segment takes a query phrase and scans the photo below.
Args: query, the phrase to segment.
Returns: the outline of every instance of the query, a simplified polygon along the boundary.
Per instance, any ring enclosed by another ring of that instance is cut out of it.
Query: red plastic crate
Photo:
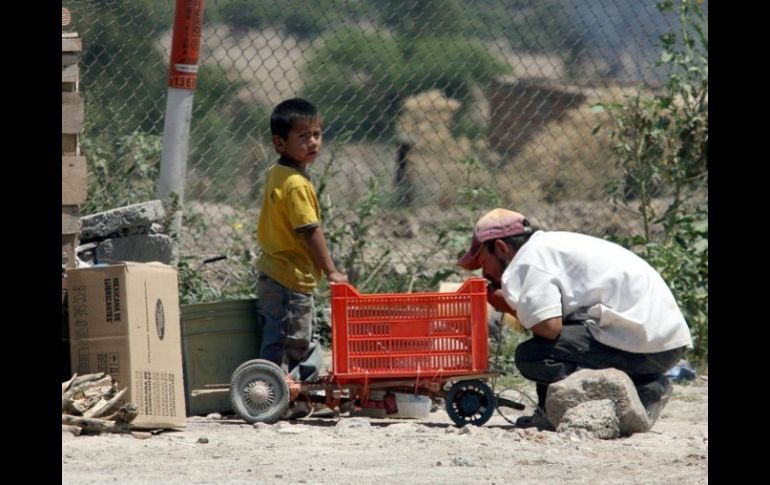
[[[332,306],[333,374],[336,381],[345,382],[383,378],[442,377],[486,372],[488,366],[487,283],[483,278],[470,278],[454,293],[433,292],[394,294],[360,294],[353,286],[343,283],[331,284]]]

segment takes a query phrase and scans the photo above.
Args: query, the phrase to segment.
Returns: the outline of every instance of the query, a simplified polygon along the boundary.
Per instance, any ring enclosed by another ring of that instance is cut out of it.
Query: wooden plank
[[[80,155],[79,148],[79,135],[73,134],[62,134],[62,156],[76,156]]]
[[[75,251],[78,244],[78,234],[69,234],[65,235],[62,235],[62,255],[63,263],[67,269],[76,267]],[[67,280],[63,279],[63,292],[62,290],[63,298],[63,304],[66,294],[66,289],[64,285]]]
[[[62,425],[67,425],[78,426],[86,430],[97,433],[104,432],[109,432],[116,433],[127,432],[131,429],[123,429],[115,422],[97,418],[87,418],[75,416],[67,414],[62,414]]]
[[[87,195],[87,174],[86,161],[85,157],[62,156],[62,205],[76,205],[85,202]]]
[[[69,205],[65,206],[62,206],[62,235],[80,234],[80,226],[79,207],[76,205]]]
[[[65,38],[63,35],[62,42],[62,52],[82,52],[82,40],[79,38]]]
[[[67,66],[74,65],[78,64],[80,55],[76,54],[68,53],[63,53],[62,56],[62,69],[63,69]]]
[[[67,66],[62,65],[62,83],[75,83],[79,81],[79,68],[78,63]]]
[[[77,63],[68,66],[62,65],[62,92],[75,92],[79,91],[79,67]]]
[[[62,92],[62,133],[67,134],[79,134],[82,130],[84,118],[84,103],[82,93],[76,92]]]

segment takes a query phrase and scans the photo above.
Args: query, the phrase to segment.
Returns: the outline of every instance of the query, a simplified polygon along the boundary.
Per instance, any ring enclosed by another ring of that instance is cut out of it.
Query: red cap
[[[476,224],[474,230],[471,247],[457,262],[456,264],[465,269],[470,270],[474,270],[480,268],[482,264],[478,260],[482,244],[487,241],[522,234],[526,232],[524,224],[525,217],[520,213],[500,208],[497,208],[490,211],[480,218]]]

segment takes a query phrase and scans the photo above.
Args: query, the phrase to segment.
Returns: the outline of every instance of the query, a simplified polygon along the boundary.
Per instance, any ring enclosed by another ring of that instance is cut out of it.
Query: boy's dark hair
[[[532,226],[530,222],[525,218],[522,223],[525,229],[525,232],[517,235],[499,238],[509,246],[513,248],[514,251],[518,251],[529,239],[533,233],[540,230],[540,228]],[[486,248],[490,253],[494,252],[494,246],[496,239],[485,241]]]
[[[270,122],[272,135],[277,135],[285,140],[295,123],[300,120],[319,120],[321,117],[319,112],[315,105],[305,99],[297,98],[291,98],[280,103],[273,109]]]

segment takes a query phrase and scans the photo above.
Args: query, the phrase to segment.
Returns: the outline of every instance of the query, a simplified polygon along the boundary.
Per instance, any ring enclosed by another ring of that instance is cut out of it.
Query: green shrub
[[[354,27],[334,32],[313,55],[303,74],[308,81],[302,94],[324,106],[327,132],[332,135],[348,131],[355,137],[381,137],[392,133],[394,121],[406,98],[429,89],[442,89],[446,95],[462,102],[462,109],[470,109],[470,91],[473,85],[488,83],[493,77],[510,71],[510,67],[490,54],[480,42],[461,37],[434,37],[406,39],[379,32],[369,32]],[[456,116],[462,119],[462,111]]]
[[[705,20],[697,2],[682,0],[676,9],[681,25],[680,42],[672,32],[661,37],[663,49],[660,64],[668,67],[668,81],[662,91],[650,97],[632,96],[623,103],[597,105],[597,109],[608,111],[612,118],[612,130],[610,134],[622,177],[607,185],[612,199],[640,217],[643,224],[643,233],[614,240],[628,247],[637,250],[658,270],[669,285],[690,327],[695,342],[691,357],[698,365],[708,365],[708,212],[701,199],[707,197],[705,187],[708,177],[708,43],[703,26]],[[656,194],[663,192],[671,200],[661,215],[652,202]],[[666,13],[674,10],[673,1],[659,3],[657,7]]]

